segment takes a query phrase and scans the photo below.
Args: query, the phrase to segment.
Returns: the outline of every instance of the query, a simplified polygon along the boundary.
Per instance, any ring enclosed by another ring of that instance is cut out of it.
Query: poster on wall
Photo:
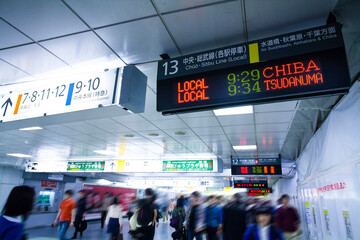
[[[330,236],[332,235],[330,226],[330,222],[329,213],[327,209],[325,209],[323,210],[324,214],[325,228],[326,233]]]
[[[343,214],[345,226],[346,235],[346,239],[348,240],[352,240],[354,239],[353,237],[353,233],[351,223],[349,211],[343,210],[342,212]]]
[[[85,190],[86,199],[87,207],[91,210],[88,212],[93,213],[97,213],[101,211],[101,204],[104,198],[104,194],[107,193],[111,194],[114,197],[119,197],[119,202],[121,206],[123,211],[127,211],[134,197],[135,199],[137,195],[137,190],[135,189],[117,187],[97,185],[85,184],[83,186],[83,190]]]
[[[312,209],[313,223],[316,230],[317,227],[316,216],[315,211],[315,207],[312,207]]]

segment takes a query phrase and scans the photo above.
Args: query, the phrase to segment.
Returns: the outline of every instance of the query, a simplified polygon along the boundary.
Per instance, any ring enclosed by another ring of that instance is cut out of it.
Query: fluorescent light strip
[[[257,148],[257,146],[255,145],[240,145],[238,146],[233,146],[234,150],[256,150]]]
[[[249,106],[244,106],[238,107],[226,108],[222,109],[214,110],[214,114],[217,116],[231,115],[246,114],[252,114],[253,112],[253,106],[251,105]]]
[[[109,150],[94,150],[94,152],[99,154],[106,155],[115,155],[115,153]]]
[[[44,129],[38,126],[35,126],[35,127],[21,128],[18,130],[25,131],[39,130]]]
[[[10,156],[22,158],[24,158],[28,157],[29,158],[33,156],[19,153],[9,153],[6,155]]]

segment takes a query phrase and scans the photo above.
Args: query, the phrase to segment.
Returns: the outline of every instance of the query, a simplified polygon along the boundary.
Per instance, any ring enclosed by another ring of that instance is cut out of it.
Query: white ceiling
[[[142,114],[99,119],[86,121],[44,126],[44,130],[29,132],[14,130],[2,131],[0,123],[0,158],[4,161],[17,161],[5,155],[10,152],[29,154],[37,158],[48,161],[61,158],[90,157],[99,156],[92,150],[107,149],[120,153],[122,158],[156,158],[169,155],[178,156],[193,156],[214,155],[224,159],[225,167],[229,165],[230,155],[237,157],[260,156],[277,156],[282,151],[286,138],[289,144],[286,148],[291,148],[291,136],[296,136],[297,131],[290,131],[300,101],[294,101],[260,105],[254,106],[254,114],[216,117],[212,111],[208,111],[169,116],[163,116],[156,111],[156,87],[157,61],[161,59],[160,54],[166,53],[173,57],[241,42],[325,24],[329,13],[336,1],[324,0],[275,0],[271,1],[259,0],[232,0],[227,1],[205,0],[168,1],[164,0],[110,0],[106,1],[88,0],[14,0],[10,1],[0,0],[0,84],[6,85],[24,81],[34,81],[46,72],[60,69],[75,68],[79,65],[89,64],[89,68],[97,64],[103,66],[120,66],[126,64],[134,64],[148,76],[148,83],[145,112]],[[241,144],[256,144],[259,148],[255,151],[234,151],[232,146]],[[175,135],[179,131],[185,132],[184,136]],[[158,133],[159,136],[151,137],[148,133]],[[135,137],[124,137],[131,133]],[[303,119],[304,125],[309,120]]]

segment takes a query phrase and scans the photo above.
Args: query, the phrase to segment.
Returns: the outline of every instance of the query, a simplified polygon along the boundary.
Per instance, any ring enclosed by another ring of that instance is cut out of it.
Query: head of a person
[[[73,197],[74,193],[72,190],[66,190],[64,195],[64,199],[68,199]]]
[[[195,191],[191,193],[190,197],[191,201],[193,204],[197,204],[199,201],[201,197],[201,194],[197,191]]]
[[[271,209],[267,207],[262,207],[258,209],[257,208],[256,215],[256,220],[257,224],[258,224],[262,227],[263,227],[267,226],[271,224],[272,215],[271,214]]]
[[[239,193],[235,193],[232,197],[231,202],[236,203],[240,203],[241,199],[241,195]]]
[[[112,205],[117,205],[119,202],[118,197],[114,197],[112,201]]]
[[[13,188],[9,195],[2,212],[3,215],[13,217],[21,216],[25,216],[29,214],[33,208],[34,203],[35,191],[31,188],[27,186],[18,186]]]
[[[183,198],[178,198],[176,204],[177,207],[182,208],[184,206],[184,202]]]
[[[84,190],[80,190],[79,192],[78,190],[78,198],[80,199],[85,197],[85,191]]]
[[[284,206],[288,206],[290,202],[290,198],[289,195],[285,194],[284,193],[281,197],[281,202]]]
[[[145,189],[145,197],[149,198],[153,196],[154,194],[154,192],[152,188],[149,188]]]

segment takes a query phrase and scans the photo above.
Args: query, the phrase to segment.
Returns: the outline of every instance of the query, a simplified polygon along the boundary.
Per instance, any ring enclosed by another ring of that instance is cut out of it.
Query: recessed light
[[[106,155],[115,155],[115,153],[109,150],[94,150],[94,152],[99,154]]]
[[[38,126],[34,126],[34,127],[21,128],[18,130],[24,131],[28,131],[39,130],[44,129]]]
[[[127,134],[122,137],[131,138],[135,136],[132,134]]]
[[[240,145],[238,146],[233,146],[234,150],[256,150],[257,148],[257,146],[255,145]]]
[[[33,156],[19,153],[9,153],[6,155],[10,156],[22,158],[24,158],[28,157],[29,158]]]
[[[160,135],[157,133],[149,133],[148,136],[150,136],[155,137]]]
[[[184,135],[187,133],[183,131],[178,131],[173,134],[178,135]]]
[[[245,114],[249,114],[253,113],[253,106],[251,105],[249,106],[244,106],[238,107],[226,108],[222,109],[214,110],[214,114],[217,116],[232,115]]]

